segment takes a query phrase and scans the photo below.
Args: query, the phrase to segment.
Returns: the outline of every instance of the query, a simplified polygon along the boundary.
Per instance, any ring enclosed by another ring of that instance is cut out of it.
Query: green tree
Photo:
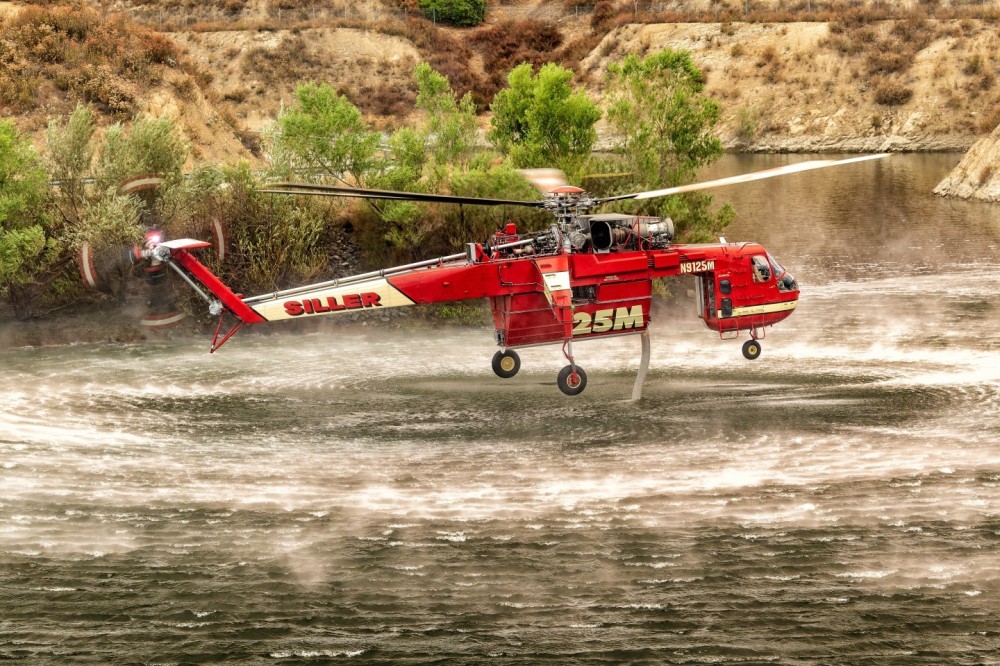
[[[480,24],[485,18],[485,0],[420,0],[420,8],[426,17],[460,26],[474,26]]]
[[[413,72],[418,86],[417,106],[428,114],[427,130],[429,147],[433,160],[439,164],[447,164],[467,160],[475,146],[477,124],[475,104],[470,92],[458,100],[447,77],[434,70],[427,62],[418,65]]]
[[[450,191],[453,177],[465,170],[474,153],[477,126],[474,102],[469,94],[458,100],[447,77],[436,71],[427,63],[421,63],[413,70],[418,89],[417,107],[426,113],[426,120],[418,127],[403,127],[393,133],[388,142],[391,165],[378,178],[377,185],[386,189],[425,192]],[[410,202],[380,202],[377,211],[381,219],[379,238],[389,244],[395,258],[411,260],[428,250],[428,237],[440,237],[441,218],[440,211]]]
[[[46,142],[48,150],[49,172],[52,178],[57,184],[54,197],[59,210],[65,220],[69,223],[78,223],[87,200],[86,178],[90,176],[94,159],[96,122],[92,108],[79,104],[67,118],[58,117],[50,120],[46,132]]]
[[[0,121],[0,289],[6,292],[19,318],[26,318],[31,315],[31,299],[26,290],[43,272],[50,268],[57,255],[57,244],[52,234],[51,221],[45,206],[48,195],[47,177],[40,159],[27,138],[22,136],[10,121]]]
[[[151,118],[139,116],[134,121],[131,127],[127,128],[120,123],[111,126],[104,135],[104,143],[99,152],[97,163],[97,176],[103,187],[118,187],[127,179],[152,173],[175,181],[181,174],[189,153],[189,149],[174,121],[169,118]]]
[[[384,162],[378,153],[382,135],[370,130],[357,107],[327,84],[306,83],[296,89],[296,107],[281,111],[277,120],[278,130],[273,139],[273,155],[276,171],[288,174],[296,170],[304,170],[306,179],[325,176],[343,183],[352,176],[358,185],[364,186],[384,169]]]
[[[722,111],[717,103],[703,95],[704,77],[687,52],[667,49],[641,58],[633,54],[608,67],[608,121],[618,136],[616,151],[626,165],[635,175],[633,186],[653,190],[694,182],[698,169],[717,160],[723,153],[721,142],[713,132]],[[696,192],[643,202],[644,212],[671,216],[677,226],[678,237],[691,242],[710,240],[732,221],[735,213],[728,204],[715,211],[711,210],[712,197]],[[635,208],[635,202],[624,204],[623,208]]]
[[[573,179],[578,177],[592,150],[596,139],[595,124],[601,115],[600,109],[581,92],[573,90],[570,84],[573,72],[553,63],[545,64],[535,76],[529,63],[522,63],[508,75],[508,87],[497,94],[491,106],[493,114],[492,127],[486,137],[502,152],[510,156],[515,167],[560,167]]]
[[[237,166],[226,168],[216,174],[227,187],[212,189],[216,213],[224,216],[230,238],[230,257],[221,271],[221,278],[249,291],[278,289],[316,278],[329,262],[328,246],[324,245],[325,235],[330,227],[329,207],[317,198],[281,197],[261,193],[262,185],[245,162]]]
[[[98,248],[130,244],[140,239],[143,224],[168,227],[177,220],[163,215],[158,202],[170,191],[183,189],[182,169],[189,155],[188,147],[174,121],[168,118],[137,117],[129,128],[118,122],[109,128],[100,143],[96,142],[94,113],[89,106],[79,105],[68,118],[51,120],[46,133],[50,169],[58,185],[53,199],[65,223],[60,239],[68,249],[75,249],[86,242]],[[120,194],[120,187],[127,179],[154,173],[167,179],[167,185],[142,196]]]

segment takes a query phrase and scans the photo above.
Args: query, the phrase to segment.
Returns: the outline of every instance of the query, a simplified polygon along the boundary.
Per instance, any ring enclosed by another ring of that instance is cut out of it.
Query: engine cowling
[[[597,251],[606,251],[616,246],[623,246],[628,249],[638,249],[646,247],[665,247],[673,241],[674,227],[671,218],[653,218],[613,214],[592,216],[589,220],[589,234],[593,248]]]

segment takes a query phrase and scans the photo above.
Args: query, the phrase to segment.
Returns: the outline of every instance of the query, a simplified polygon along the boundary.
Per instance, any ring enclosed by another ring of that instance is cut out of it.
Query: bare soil
[[[906,71],[887,78],[909,91],[910,99],[902,104],[878,103],[875,92],[879,81],[857,54],[843,54],[826,43],[831,34],[827,23],[687,23],[620,26],[608,34],[582,63],[585,83],[596,100],[602,95],[606,65],[631,53],[642,54],[663,48],[687,49],[707,75],[707,93],[721,103],[724,111],[720,132],[727,147],[734,150],[778,151],[964,150],[990,130],[982,128],[987,116],[1000,105],[1000,87],[983,73],[1000,73],[1000,36],[992,26],[967,21],[935,23],[935,40],[918,52]],[[282,72],[327,82],[344,91],[373,86],[412,87],[412,67],[422,58],[417,48],[404,38],[370,31],[341,28],[319,28],[299,31],[183,33],[173,35],[191,57],[214,74],[213,87],[241,121],[256,131],[272,121],[281,107],[290,103],[298,78],[280,76]],[[247,59],[254,50],[264,50],[287,64],[279,71],[254,69]],[[371,118],[382,128],[406,121],[398,118]],[[972,74],[969,63],[975,58],[980,60]]]

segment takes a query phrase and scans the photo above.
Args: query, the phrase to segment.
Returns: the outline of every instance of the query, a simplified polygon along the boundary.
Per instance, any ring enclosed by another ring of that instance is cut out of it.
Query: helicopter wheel
[[[587,376],[583,369],[577,365],[574,372],[574,367],[570,365],[566,365],[559,373],[557,379],[557,383],[560,390],[567,395],[578,395],[585,389],[587,382]]]
[[[759,341],[752,339],[745,342],[742,347],[742,353],[747,360],[754,360],[760,356],[762,349]]]
[[[502,378],[511,378],[517,374],[521,366],[519,355],[511,349],[504,351],[497,351],[492,360],[492,368],[496,375]]]

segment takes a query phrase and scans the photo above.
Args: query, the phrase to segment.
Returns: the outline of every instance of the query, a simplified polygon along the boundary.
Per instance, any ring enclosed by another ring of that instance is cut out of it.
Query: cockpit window
[[[792,275],[786,272],[778,280],[777,284],[779,291],[786,292],[795,290],[798,288],[795,280]]]
[[[775,276],[780,276],[785,273],[785,269],[778,263],[772,255],[768,252],[766,256],[774,270]]]
[[[754,255],[752,259],[753,276],[755,282],[768,282],[771,278],[771,269],[766,257],[761,255]]]

